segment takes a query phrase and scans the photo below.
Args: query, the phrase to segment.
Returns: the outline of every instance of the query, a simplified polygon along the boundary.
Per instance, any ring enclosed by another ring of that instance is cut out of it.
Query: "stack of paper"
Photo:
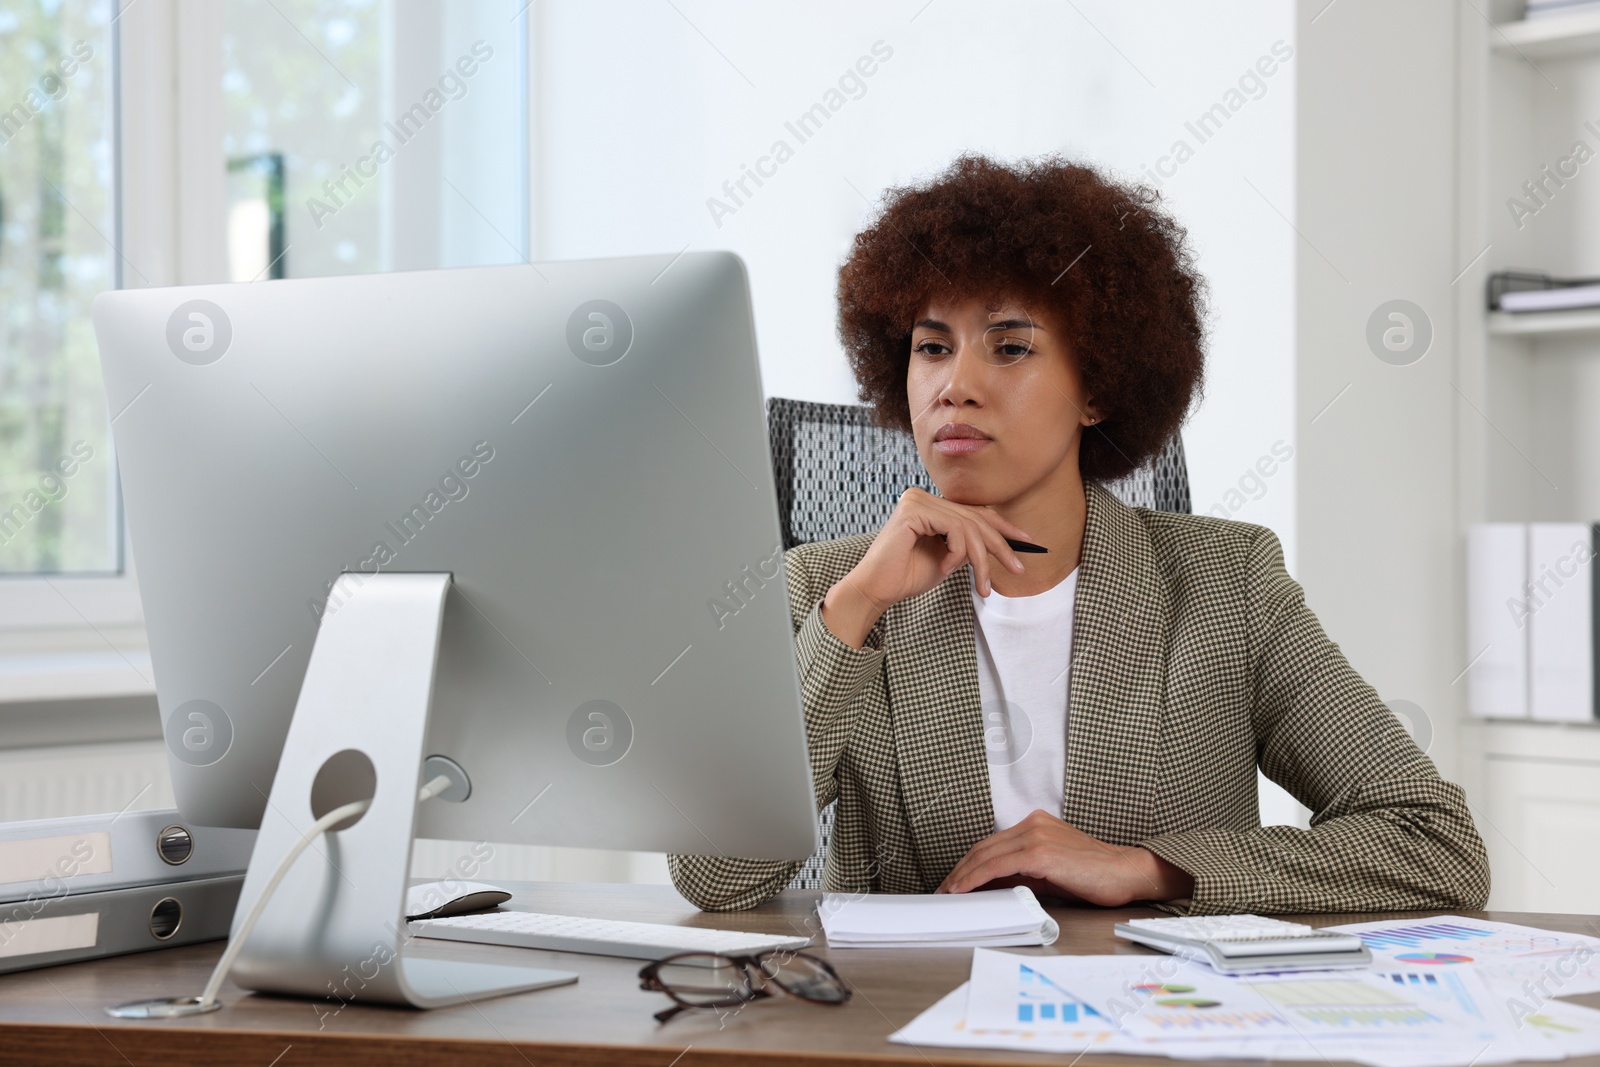
[[[1600,939],[1446,916],[1412,921],[1357,924],[1341,928],[1362,937],[1376,956],[1372,969],[1229,978],[1201,963],[1173,956],[1137,955],[1087,956],[1018,954],[975,948],[969,979],[889,1039],[911,1045],[1020,1049],[1047,1053],[1122,1052],[1190,1059],[1236,1058],[1356,1061],[1382,1067],[1447,1067],[1555,1059],[1600,1053],[1600,1012],[1552,998],[1600,989]]]
[[[829,947],[937,947],[1024,946],[1052,944],[1060,934],[1058,924],[1049,917],[1030,890],[1020,886],[1007,889],[987,890],[958,894],[824,894],[818,909]]]

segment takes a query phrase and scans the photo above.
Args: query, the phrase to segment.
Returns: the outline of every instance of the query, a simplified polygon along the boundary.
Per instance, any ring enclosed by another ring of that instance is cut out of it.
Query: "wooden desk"
[[[754,1064],[766,1067],[827,1063],[871,1065],[1030,1064],[1064,1062],[1061,1056],[916,1047],[890,1043],[885,1038],[966,979],[972,950],[814,950],[830,959],[856,993],[841,1007],[816,1006],[782,995],[750,1005],[725,1020],[708,1013],[687,1013],[662,1026],[651,1015],[670,1001],[638,987],[640,961],[420,940],[426,955],[523,963],[578,971],[579,983],[432,1012],[267,997],[224,986],[222,1011],[178,1021],[120,1021],[104,1015],[106,1005],[151,996],[199,993],[222,950],[221,942],[0,976],[0,1064],[239,1065],[243,1067],[297,1067],[308,1064],[380,1064],[386,1067],[433,1067],[455,1063],[535,1067],[599,1064],[633,1067]],[[757,910],[728,914],[702,914],[666,885],[511,883],[518,904],[556,913],[805,934],[818,893],[790,890]],[[1063,929],[1057,944],[1034,952],[1143,954],[1148,951],[1112,937],[1113,921],[1159,914],[1151,909],[1051,909]],[[1595,917],[1497,912],[1472,915],[1562,930],[1595,933]],[[1079,1058],[1081,1065],[1175,1064],[1171,1059],[1104,1055]],[[1319,925],[1391,917],[1382,915],[1321,915],[1305,919]],[[1573,1000],[1600,1008],[1600,994]]]

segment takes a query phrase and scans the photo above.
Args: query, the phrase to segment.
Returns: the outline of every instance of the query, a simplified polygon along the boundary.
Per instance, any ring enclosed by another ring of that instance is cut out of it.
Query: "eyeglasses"
[[[639,973],[641,989],[665,992],[677,1004],[654,1015],[663,1024],[685,1010],[711,1010],[735,1006],[772,996],[769,985],[774,985],[786,992],[812,1002],[836,1005],[846,1002],[853,995],[829,963],[819,958],[790,950],[773,950],[753,955],[728,955],[709,953],[681,953],[647,964]]]

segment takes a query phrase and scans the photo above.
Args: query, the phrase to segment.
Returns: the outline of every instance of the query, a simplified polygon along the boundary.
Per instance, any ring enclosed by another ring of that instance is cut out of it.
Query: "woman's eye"
[[[997,348],[997,355],[1009,360],[1015,360],[1027,355],[1030,350],[1026,344],[1019,342],[1002,342]]]
[[[925,341],[916,346],[915,350],[929,355],[941,355],[949,353],[949,348],[938,341]]]

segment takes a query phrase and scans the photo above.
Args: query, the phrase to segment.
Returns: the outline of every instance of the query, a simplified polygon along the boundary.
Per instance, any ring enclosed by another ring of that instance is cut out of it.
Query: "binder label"
[[[93,948],[97,943],[99,911],[81,914],[0,922],[0,959],[72,950]]]
[[[113,871],[110,832],[101,831],[82,834],[0,842],[0,885],[55,879],[69,879],[78,875],[108,874]]]

